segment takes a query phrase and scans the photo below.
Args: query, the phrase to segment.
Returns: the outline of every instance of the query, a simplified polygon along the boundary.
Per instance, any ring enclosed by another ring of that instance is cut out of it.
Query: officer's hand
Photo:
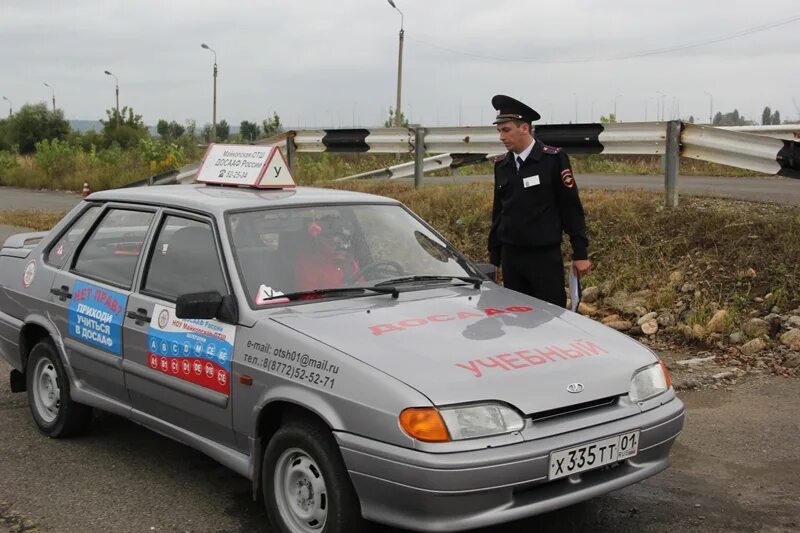
[[[592,265],[591,261],[587,259],[583,260],[573,260],[573,266],[579,278],[580,277],[590,274]]]

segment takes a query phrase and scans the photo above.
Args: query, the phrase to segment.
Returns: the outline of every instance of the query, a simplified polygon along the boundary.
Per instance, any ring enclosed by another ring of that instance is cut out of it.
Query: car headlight
[[[668,371],[662,360],[654,364],[636,371],[631,380],[629,395],[631,402],[638,403],[644,401],[669,390],[671,386],[671,380]]]
[[[417,439],[428,442],[445,442],[453,440],[463,440],[504,434],[518,431],[524,427],[524,421],[521,415],[509,407],[498,403],[484,403],[453,407],[439,408],[430,407],[405,409],[400,416],[400,423],[405,432]]]

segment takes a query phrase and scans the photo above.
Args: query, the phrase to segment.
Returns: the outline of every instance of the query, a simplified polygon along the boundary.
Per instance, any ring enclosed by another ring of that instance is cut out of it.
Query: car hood
[[[654,354],[640,344],[612,329],[584,317],[528,296],[487,283],[479,291],[469,287],[453,287],[404,292],[396,300],[386,295],[290,307],[283,313],[271,315],[271,319],[354,357],[419,390],[437,406],[484,400],[498,400],[508,403],[529,414],[628,393],[632,373],[656,360]],[[583,385],[582,393],[568,392],[568,386],[577,383]]]

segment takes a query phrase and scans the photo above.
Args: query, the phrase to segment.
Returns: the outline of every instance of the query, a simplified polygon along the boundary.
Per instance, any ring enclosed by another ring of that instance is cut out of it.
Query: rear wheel
[[[40,431],[51,437],[66,437],[83,433],[89,428],[92,413],[91,408],[71,400],[69,381],[61,360],[51,342],[42,340],[34,346],[30,353],[26,373],[26,381],[29,406],[34,420]]]
[[[329,430],[320,423],[308,420],[290,422],[279,429],[269,442],[265,452],[262,473],[262,482],[265,503],[273,529],[282,533],[352,533],[365,530],[358,500],[336,444]]]

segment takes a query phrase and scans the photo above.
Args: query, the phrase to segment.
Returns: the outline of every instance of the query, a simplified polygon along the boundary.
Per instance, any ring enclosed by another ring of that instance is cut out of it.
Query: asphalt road
[[[800,205],[800,180],[785,178],[769,177],[736,178],[716,177],[680,176],[678,182],[679,194],[699,195],[787,205]],[[580,174],[575,177],[580,189],[639,189],[652,192],[665,193],[664,176],[626,176],[614,175]],[[457,177],[426,177],[424,183],[438,184],[472,182],[492,182],[493,176],[459,176]]]
[[[25,209],[54,210],[65,210],[70,209],[82,200],[81,196],[75,193],[60,191],[37,191],[26,189],[7,187],[0,187],[0,211],[6,210]]]
[[[748,177],[743,178],[680,176],[678,182],[679,194],[699,195],[787,205],[800,205],[800,180],[777,177]],[[75,193],[36,191],[4,187],[0,187],[0,210],[17,209],[69,209],[79,202],[81,197]],[[580,174],[575,178],[580,188],[591,189],[599,188],[615,190],[626,189],[638,189],[654,192],[664,193],[664,176],[641,175],[635,176]],[[491,182],[493,176],[449,176],[447,177],[426,177],[424,183],[437,184],[475,182]]]

